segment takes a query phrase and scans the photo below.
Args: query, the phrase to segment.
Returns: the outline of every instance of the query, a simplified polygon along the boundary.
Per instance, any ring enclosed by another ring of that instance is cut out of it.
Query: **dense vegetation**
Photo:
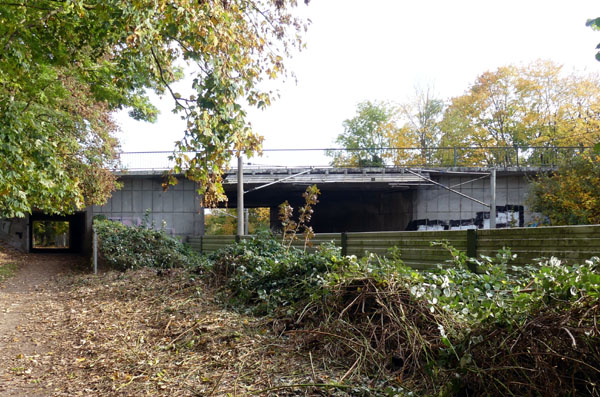
[[[100,245],[100,251],[102,258],[110,267],[120,270],[133,269],[143,267],[161,268],[186,267],[198,266],[200,259],[196,254],[185,246],[178,239],[168,236],[163,229],[155,229],[153,224],[149,224],[146,217],[144,222],[141,226],[129,227],[118,222],[102,219],[94,219],[94,226]]]
[[[584,224],[600,224],[600,152],[586,151],[567,164],[563,164],[554,174],[542,174],[532,181],[530,196],[531,209],[548,216],[553,225]]]
[[[117,127],[111,119],[111,111],[127,108],[134,119],[154,121],[159,110],[149,101],[149,90],[170,96],[175,104],[173,110],[188,122],[176,147],[179,153],[175,155],[175,173],[186,173],[188,178],[202,182],[199,186],[209,187],[204,198],[223,198],[219,182],[231,156],[240,152],[250,154],[259,148],[262,138],[253,132],[246,120],[245,103],[262,109],[270,104],[272,93],[259,87],[261,81],[285,74],[284,61],[294,47],[301,46],[305,22],[291,14],[297,0],[229,0],[185,1],[74,0],[64,1],[41,0],[33,2],[3,2],[0,6],[0,139],[0,216],[22,217],[33,209],[51,213],[71,212],[86,205],[104,203],[115,188],[115,176],[108,171],[115,163],[117,141],[113,135]],[[188,93],[177,93],[171,84],[183,77],[184,66],[190,74]]]
[[[596,380],[600,374],[600,336],[597,321],[600,311],[600,261],[597,257],[578,265],[565,264],[554,258],[533,266],[515,268],[509,265],[514,256],[507,250],[500,251],[497,256],[472,259],[448,246],[454,258],[452,264],[427,271],[417,271],[406,266],[392,253],[386,258],[370,255],[360,259],[353,256],[342,256],[338,248],[326,245],[311,253],[284,246],[272,236],[265,234],[251,240],[245,240],[212,254],[200,261],[192,261],[188,269],[193,274],[201,274],[205,283],[217,289],[223,302],[233,308],[257,315],[266,315],[290,341],[305,351],[324,350],[335,365],[349,368],[338,384],[340,392],[350,386],[355,394],[376,395],[576,395],[597,395],[600,391]],[[468,269],[475,264],[477,273]]]
[[[227,208],[229,209],[211,209],[210,213],[205,214],[205,235],[235,235],[237,231],[237,209]],[[270,209],[265,207],[251,208],[246,209],[248,212],[248,234],[253,234],[260,230],[264,230],[269,229],[270,215]]]

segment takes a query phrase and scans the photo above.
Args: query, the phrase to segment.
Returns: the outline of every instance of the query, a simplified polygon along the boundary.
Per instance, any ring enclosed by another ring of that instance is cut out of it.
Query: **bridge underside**
[[[316,184],[321,191],[320,201],[315,208],[312,226],[316,232],[337,232],[405,230],[420,227],[486,227],[489,217],[489,206],[481,203],[489,203],[491,199],[490,184],[488,170],[474,168],[420,170],[416,172],[400,169],[368,169],[346,170],[340,169],[318,170],[244,171],[245,207],[267,207],[271,209],[271,227],[276,228],[280,225],[277,206],[287,200],[296,210],[304,204],[302,194],[309,185]],[[531,215],[524,206],[529,184],[526,176],[538,173],[538,169],[499,169],[496,187],[496,197],[497,211],[519,211],[515,226],[521,226],[529,220]],[[232,172],[225,180],[224,188],[229,200],[227,207],[237,208],[237,178]],[[500,216],[496,221],[503,225],[509,222]],[[441,188],[439,184],[453,188],[454,192]],[[272,184],[257,190],[253,190],[266,184]]]
[[[314,214],[311,224],[317,233],[334,232],[404,230],[412,218],[412,191],[409,186],[401,186],[392,188],[387,184],[375,184],[367,186],[363,184],[325,184],[317,184],[321,192],[318,203],[314,208]],[[278,217],[278,205],[287,200],[294,209],[296,216],[298,208],[305,204],[301,194],[306,190],[308,184],[274,184],[263,189],[245,193],[244,204],[246,208],[265,207],[271,208],[271,228],[278,228],[280,224]],[[225,191],[229,199],[228,208],[237,208],[236,186],[229,184],[225,186]],[[246,190],[250,190],[254,185],[245,185]]]

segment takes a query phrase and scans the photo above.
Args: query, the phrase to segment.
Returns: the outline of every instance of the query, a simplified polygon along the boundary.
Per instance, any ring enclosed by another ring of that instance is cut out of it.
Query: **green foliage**
[[[176,267],[195,267],[199,265],[201,260],[196,254],[177,239],[167,235],[164,230],[157,230],[146,222],[140,226],[126,226],[118,222],[95,219],[94,228],[98,235],[100,255],[112,267],[119,270],[133,269],[143,267],[171,268]]]
[[[337,266],[342,260],[339,250],[330,245],[324,245],[314,253],[306,253],[295,248],[285,246],[272,234],[264,232],[249,240],[244,240],[210,255],[208,259],[212,262],[210,274],[225,286],[231,303],[249,307],[252,312],[259,314],[271,313],[285,308],[288,314],[292,314],[299,304],[306,303],[307,299],[318,294],[325,282],[324,275]]]
[[[600,30],[600,18],[595,18],[593,19],[588,19],[587,23],[586,21],[586,26],[590,27],[595,30]],[[597,52],[595,56],[598,61],[600,61],[600,51],[598,52]],[[600,44],[597,45],[596,49],[600,49]]]
[[[600,286],[600,259],[595,257],[582,264],[566,265],[555,257],[535,265],[521,266],[509,266],[510,261],[517,257],[507,248],[503,248],[493,257],[481,255],[479,259],[467,259],[476,265],[476,271],[470,270],[466,262],[467,257],[460,253],[455,256],[451,266],[439,266],[436,272],[422,272],[419,277],[411,277],[411,294],[418,298],[425,298],[431,305],[431,310],[444,310],[450,312],[455,317],[472,324],[488,322],[508,322],[516,323],[523,320],[533,311],[537,310],[543,305],[558,301],[576,301],[584,296],[597,299]]]
[[[551,175],[541,174],[532,181],[528,200],[532,210],[539,212],[549,217],[553,225],[586,224],[600,224],[600,155],[593,153],[583,153],[567,165],[562,165],[556,173]]]
[[[34,248],[49,248],[51,247],[60,248],[55,246],[56,240],[57,237],[62,236],[68,247],[69,232],[69,222],[65,221],[39,220],[33,221],[32,234],[32,241]],[[63,248],[68,248],[66,247],[60,247]]]
[[[251,154],[259,149],[262,138],[252,132],[245,120],[244,102],[261,109],[271,103],[271,93],[258,88],[259,81],[285,74],[283,61],[293,47],[302,46],[301,35],[306,25],[289,11],[298,3],[294,0],[217,0],[184,2],[111,0],[75,0],[63,1],[41,0],[33,3],[27,1],[7,2],[0,4],[0,141],[0,214],[8,217],[23,216],[34,208],[47,212],[70,212],[89,203],[103,203],[114,188],[114,178],[106,169],[114,165],[116,142],[112,134],[116,128],[110,118],[110,111],[129,107],[132,118],[153,121],[158,111],[148,100],[147,90],[170,95],[175,102],[174,111],[188,122],[176,149],[186,152],[198,152],[195,156],[177,153],[171,183],[178,172],[199,183],[207,201],[222,199],[221,176],[233,154],[244,152]],[[182,59],[192,74],[192,94],[185,96],[172,90],[171,84],[182,77]]]
[[[383,153],[379,148],[389,147],[389,138],[397,128],[393,119],[394,111],[387,103],[366,101],[359,104],[357,108],[357,114],[354,118],[343,121],[344,132],[336,138],[336,143],[350,151],[330,151],[326,154],[333,158],[331,165],[349,167],[380,167],[384,165]]]

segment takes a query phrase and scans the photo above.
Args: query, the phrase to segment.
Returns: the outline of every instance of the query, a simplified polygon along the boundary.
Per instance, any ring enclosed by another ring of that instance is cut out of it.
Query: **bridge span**
[[[277,218],[279,204],[287,200],[296,209],[303,204],[302,194],[309,185],[316,184],[321,192],[311,224],[316,232],[331,232],[433,230],[489,227],[489,209],[485,204],[491,202],[489,168],[365,168],[361,169],[324,167],[254,168],[244,169],[245,207],[268,207],[271,211],[271,226],[277,228],[280,224]],[[94,216],[99,215],[131,225],[140,224],[149,210],[149,220],[158,227],[164,223],[167,232],[184,237],[204,234],[204,211],[195,183],[182,178],[178,184],[163,192],[164,170],[134,170],[119,174],[123,187],[114,193],[105,205],[91,207],[70,217],[51,217],[36,213],[24,219],[4,220],[0,226],[0,238],[25,251],[29,251],[33,246],[31,226],[37,221],[67,221],[70,225],[70,250],[88,250],[91,240],[91,224]],[[506,168],[497,168],[496,193],[497,227],[524,226],[534,217],[525,202],[531,179],[539,172],[548,172],[547,168]],[[233,208],[237,207],[236,187],[236,170],[232,169],[225,177],[224,190],[230,201],[223,205]]]
[[[320,168],[278,168],[244,169],[244,199],[246,207],[271,207],[271,225],[277,225],[277,206],[287,199],[295,209],[304,203],[301,195],[308,185],[316,184],[321,191],[320,202],[315,208],[313,227],[317,232],[373,231],[472,227],[486,227],[489,222],[489,208],[478,202],[491,203],[489,168],[471,167],[431,168],[404,168],[398,167],[353,169],[324,167]],[[525,204],[530,179],[540,171],[547,172],[548,168],[531,167],[525,168],[506,167],[497,169],[496,190],[496,203],[498,210],[497,224],[501,226],[522,226],[531,221],[532,215]],[[229,200],[226,206],[237,207],[236,189],[237,174],[233,169],[225,178],[224,188]]]

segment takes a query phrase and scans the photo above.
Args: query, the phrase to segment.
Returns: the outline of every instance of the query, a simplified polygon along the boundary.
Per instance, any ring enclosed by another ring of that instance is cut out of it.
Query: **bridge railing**
[[[248,160],[244,167],[272,168],[281,167],[341,167],[345,168],[386,167],[497,167],[533,167],[556,166],[570,162],[590,148],[579,146],[512,146],[508,147],[439,147],[363,148],[359,149],[335,148],[264,149],[262,155]],[[135,171],[144,171],[170,170],[175,165],[172,151],[147,151],[143,152],[120,152],[120,161],[114,168]],[[187,152],[188,157],[195,157],[195,152]],[[232,160],[231,169],[237,165]]]

